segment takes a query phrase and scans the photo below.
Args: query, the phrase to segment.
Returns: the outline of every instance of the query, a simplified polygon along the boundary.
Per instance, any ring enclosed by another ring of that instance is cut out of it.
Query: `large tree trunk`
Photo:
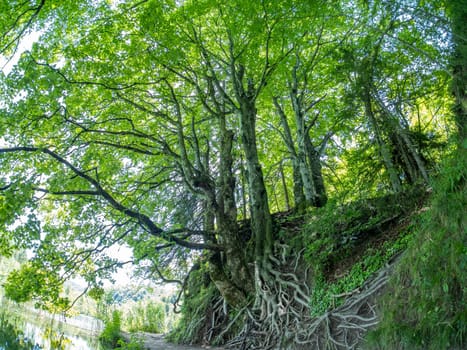
[[[219,205],[217,219],[219,236],[222,244],[225,248],[224,255],[226,266],[231,276],[232,282],[240,290],[244,292],[245,297],[255,290],[252,277],[248,269],[246,251],[242,245],[242,238],[239,234],[239,230],[237,220],[237,210],[235,198],[235,179],[232,172],[233,166],[233,161],[232,152],[234,133],[226,127],[225,115],[219,115],[221,144],[220,156],[219,197],[218,201]]]
[[[248,182],[250,191],[249,195],[250,201],[251,221],[252,231],[255,236],[255,257],[258,268],[262,268],[272,252],[273,239],[272,230],[272,221],[269,209],[268,198],[264,182],[262,170],[259,160],[257,150],[255,127],[256,115],[256,110],[254,104],[247,100],[243,100],[241,108],[241,132],[243,148],[246,158],[246,163],[248,171]]]
[[[248,80],[246,90],[243,84],[244,71],[244,67],[232,65],[232,75],[236,99],[238,103],[241,129],[240,131],[243,149],[246,159],[251,221],[251,228],[254,236],[255,250],[255,265],[256,283],[259,283],[258,278],[269,278],[268,273],[269,259],[272,254],[273,244],[272,220],[269,207],[268,197],[266,189],[261,165],[259,159],[256,140],[256,107],[255,105],[257,94],[252,81]]]

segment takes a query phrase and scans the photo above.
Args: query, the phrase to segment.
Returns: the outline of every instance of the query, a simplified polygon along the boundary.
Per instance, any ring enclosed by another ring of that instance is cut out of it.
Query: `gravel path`
[[[150,350],[208,350],[206,349],[215,350],[224,350],[223,348],[206,346],[204,347],[183,345],[168,343],[164,340],[164,335],[158,334],[146,333],[142,332],[137,334],[143,338],[144,342],[145,349]],[[130,337],[129,334],[124,334],[124,336],[128,341]]]

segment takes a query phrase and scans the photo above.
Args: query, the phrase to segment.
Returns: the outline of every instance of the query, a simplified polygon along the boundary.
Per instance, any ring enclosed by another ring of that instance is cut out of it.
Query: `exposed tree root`
[[[334,350],[347,349],[355,349],[362,341],[364,334],[379,323],[376,311],[376,297],[381,294],[388,281],[390,273],[397,259],[393,259],[386,267],[381,269],[360,288],[354,291],[349,295],[341,295],[347,297],[342,305],[318,317],[311,318],[308,302],[309,298],[306,271],[299,271],[301,254],[291,255],[287,246],[281,245],[272,259],[269,273],[272,278],[266,280],[260,280],[259,292],[255,306],[250,309],[246,308],[240,311],[227,327],[230,328],[233,323],[243,322],[243,327],[237,335],[227,343],[227,347],[231,349],[253,350],[260,349],[330,349]]]

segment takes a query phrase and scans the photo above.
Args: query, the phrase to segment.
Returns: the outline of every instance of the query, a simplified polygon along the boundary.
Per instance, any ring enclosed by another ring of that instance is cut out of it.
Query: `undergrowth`
[[[467,241],[466,223],[467,219],[465,213],[467,194],[466,184],[467,176],[465,156],[465,150],[459,150],[443,169],[433,186],[434,191],[430,209],[423,214],[420,227],[391,281],[389,291],[383,300],[381,309],[382,319],[378,329],[368,334],[368,349],[465,349],[467,332],[467,311],[465,298],[467,286]]]
[[[124,322],[124,329],[126,329],[130,332],[137,332],[139,331],[153,333],[163,333],[166,329],[165,325],[166,319],[166,313],[162,304],[150,300],[148,301],[136,303],[125,315]]]
[[[121,336],[121,313],[115,310],[111,313],[111,318],[105,322],[105,327],[100,335],[99,339],[102,345],[106,347],[111,349],[116,348],[119,343],[123,340]]]
[[[34,349],[34,344],[24,336],[24,333],[16,327],[15,322],[11,323],[8,316],[3,311],[0,314],[0,349],[23,350],[29,350]]]
[[[136,335],[132,335],[130,341],[125,341],[121,333],[121,312],[114,310],[111,315],[111,318],[106,322],[103,330],[99,337],[100,343],[107,349],[135,350],[144,350],[144,345],[141,339]]]
[[[311,316],[319,316],[327,311],[340,305],[352,292],[357,291],[360,286],[374,273],[384,266],[394,255],[406,248],[408,243],[412,237],[411,233],[407,233],[395,241],[387,241],[378,249],[369,247],[361,260],[354,264],[347,274],[334,282],[330,283],[326,280],[324,274],[320,273],[316,276],[310,300]]]
[[[203,342],[203,337],[205,333],[206,321],[210,308],[213,304],[215,299],[219,297],[219,293],[213,284],[209,280],[203,268],[201,268],[192,272],[190,276],[188,285],[185,292],[181,309],[181,316],[178,320],[174,328],[166,338],[170,342],[186,344],[198,343],[199,344]]]
[[[329,204],[324,208],[313,210],[311,219],[305,224],[297,219],[282,218],[279,238],[288,241],[297,252],[304,248],[304,254],[313,274],[309,279],[311,289],[310,306],[311,316],[319,316],[337,307],[360,288],[370,277],[390,262],[395,255],[405,250],[397,275],[393,280],[387,298],[383,301],[381,327],[371,333],[366,344],[370,349],[462,349],[465,342],[467,315],[466,317],[465,292],[467,282],[463,272],[467,267],[466,249],[467,245],[465,228],[466,176],[465,165],[458,161],[446,169],[434,187],[434,194],[427,205],[425,189],[413,188],[402,194],[364,200],[346,205]],[[204,339],[207,325],[214,324],[209,315],[220,297],[218,292],[207,276],[204,269],[200,269],[191,276],[182,307],[182,316],[176,329],[167,338],[178,343],[209,343],[209,339]],[[301,234],[295,234],[302,227]]]
[[[416,186],[401,193],[366,199],[343,205],[338,204],[338,202],[331,202],[325,207],[314,210],[310,219],[304,227],[300,240],[305,242],[305,258],[317,269],[323,270],[315,272],[323,272],[331,266],[338,264],[343,260],[356,253],[359,248],[359,243],[366,241],[370,238],[385,232],[393,224],[401,221],[411,213],[426,197],[425,188]]]
[[[423,201],[426,191],[420,188],[412,188],[401,194],[367,199],[344,205],[330,203],[326,207],[315,210],[311,219],[305,226],[301,237],[305,242],[305,256],[308,262],[313,268],[313,280],[310,304],[312,316],[318,316],[333,308],[337,307],[351,294],[358,291],[359,287],[373,274],[380,269],[396,254],[407,248],[407,244],[411,240],[416,223],[414,217],[410,218],[412,213]],[[411,219],[413,223],[407,226],[400,223]],[[343,270],[337,277],[335,270]],[[392,235],[387,234],[391,229],[395,230]]]

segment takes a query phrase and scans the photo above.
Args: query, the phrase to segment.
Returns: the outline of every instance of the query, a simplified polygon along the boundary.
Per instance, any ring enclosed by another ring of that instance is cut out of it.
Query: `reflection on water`
[[[27,322],[24,318],[28,316],[9,318],[4,314],[0,316],[0,350],[94,350],[101,349],[96,336],[98,329],[94,329],[94,332],[90,332],[91,329],[85,330],[68,325],[62,322],[40,319],[33,317],[28,317]],[[84,324],[88,329],[91,323]]]

